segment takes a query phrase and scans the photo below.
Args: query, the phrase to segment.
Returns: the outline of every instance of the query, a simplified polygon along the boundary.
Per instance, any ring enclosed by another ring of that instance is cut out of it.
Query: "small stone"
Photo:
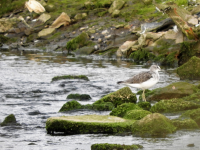
[[[102,39],[100,37],[98,40],[98,43],[102,42]]]
[[[101,34],[103,34],[104,35],[109,33],[108,30],[104,30],[104,32],[103,30]]]

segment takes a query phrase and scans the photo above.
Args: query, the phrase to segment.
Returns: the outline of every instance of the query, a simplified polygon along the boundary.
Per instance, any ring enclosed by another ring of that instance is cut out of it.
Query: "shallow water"
[[[82,57],[76,57],[66,56],[59,53],[55,54],[45,53],[27,53],[15,52],[11,53],[5,52],[0,52],[0,72],[1,76],[0,81],[0,103],[1,107],[0,112],[0,122],[2,122],[6,116],[12,113],[16,116],[17,121],[22,126],[0,127],[0,149],[16,149],[14,150],[31,149],[36,150],[41,149],[54,150],[52,149],[67,150],[90,150],[91,145],[97,143],[139,144],[143,145],[145,150],[157,149],[200,149],[200,145],[199,141],[200,135],[200,130],[192,131],[182,130],[163,138],[148,138],[134,137],[130,135],[124,136],[119,136],[100,134],[71,135],[67,136],[52,136],[47,134],[45,128],[45,123],[48,118],[53,116],[70,115],[78,115],[93,114],[106,115],[110,113],[107,111],[103,112],[82,110],[78,111],[73,111],[66,114],[58,112],[64,103],[67,102],[66,98],[68,94],[73,93],[88,94],[93,98],[89,101],[80,103],[85,104],[92,103],[109,93],[117,90],[123,87],[122,85],[117,85],[116,82],[122,80],[127,79],[136,73],[146,70],[150,66],[146,64],[137,65],[133,62],[129,60],[119,60],[112,58],[104,58],[96,56]],[[161,79],[152,89],[165,86],[180,79],[173,72],[173,68],[162,68],[160,73]],[[54,76],[65,75],[86,75],[91,81],[73,80],[51,82],[51,80]],[[139,89],[132,88],[132,92],[137,92]],[[192,145],[192,147],[187,147],[188,143]],[[178,116],[168,116],[173,118]]]

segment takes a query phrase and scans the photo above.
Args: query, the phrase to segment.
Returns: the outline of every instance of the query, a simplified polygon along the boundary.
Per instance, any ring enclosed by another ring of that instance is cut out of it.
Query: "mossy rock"
[[[64,104],[59,111],[60,112],[74,110],[78,109],[82,109],[82,105],[78,102],[74,100],[73,100],[71,101],[70,101]]]
[[[177,83],[173,83],[167,86],[162,88],[158,88],[146,93],[146,97],[147,101],[159,101],[163,99],[164,99],[181,98],[192,94],[198,91],[198,87],[192,84],[185,82],[175,82]]]
[[[52,78],[52,81],[55,81],[67,79],[80,79],[84,80],[89,81],[88,77],[84,75],[64,75],[62,76],[57,76]]]
[[[151,107],[150,111],[153,112],[161,112],[159,113],[164,112],[162,113],[166,112],[164,113],[171,112],[176,112],[188,110],[200,108],[200,105],[192,102],[181,100],[183,99],[171,99],[169,100],[162,100],[158,102],[154,105]]]
[[[131,53],[129,57],[130,58],[135,59],[133,60],[137,62],[140,61],[146,61],[153,60],[156,56],[153,54],[144,49],[141,49],[136,51]]]
[[[114,105],[110,102],[104,102],[97,104],[92,104],[82,105],[78,102],[74,100],[67,102],[63,105],[59,111],[60,112],[65,112],[73,110],[86,109],[94,110],[103,111],[111,111],[114,107]]]
[[[81,101],[84,100],[82,101],[86,100],[90,100],[91,99],[90,95],[86,94],[69,94],[67,97],[67,99],[76,99]]]
[[[89,45],[91,42],[89,41],[89,37],[87,33],[84,32],[82,33],[76,37],[71,40],[67,42],[66,48],[69,50],[73,51],[82,47],[85,46]]]
[[[54,134],[54,132],[62,132],[65,134],[85,134],[92,133],[90,134],[99,133],[120,133],[127,132],[131,130],[131,126],[134,122],[135,121],[127,120],[122,118],[106,115],[108,116],[98,115],[84,115],[79,116],[70,116],[52,117],[47,119],[46,124],[46,129],[49,134]]]
[[[180,79],[186,79],[195,80],[199,80],[200,78],[200,70],[197,68],[200,68],[200,58],[199,58],[195,56],[193,56],[190,60],[181,66],[177,68],[177,74],[179,75]]]
[[[17,122],[14,114],[11,114],[7,116],[1,124],[1,126],[3,126],[16,125],[17,123]]]
[[[124,116],[128,111],[133,110],[142,110],[142,108],[141,108],[137,105],[133,103],[126,103],[122,104],[118,106],[116,107],[118,108],[113,109],[110,114],[111,115],[113,116],[124,117]]]
[[[100,144],[95,144],[91,145],[91,150],[134,150],[143,148],[143,146],[137,144],[135,145],[136,144],[131,145],[127,145],[115,144],[102,143]]]
[[[124,103],[136,103],[137,99],[136,95],[133,93],[132,92],[130,88],[129,87],[125,87],[121,89],[120,89],[105,96],[99,100],[94,103],[95,104],[99,104],[103,102],[109,102],[113,103],[115,107]]]
[[[151,104],[148,102],[138,102],[137,105],[141,108],[148,111],[151,109]]]
[[[180,117],[181,118],[188,118],[188,117],[194,120],[198,125],[199,127],[200,125],[200,107],[199,109],[189,110],[183,113]]]
[[[171,120],[173,125],[178,129],[176,130],[183,129],[198,129],[199,128],[197,124],[194,120],[190,119],[181,120],[177,119],[172,119],[174,120]]]
[[[131,110],[129,111],[125,114],[123,118],[128,119],[139,120],[150,114],[151,114],[151,112],[144,110]]]
[[[0,44],[6,43],[9,39],[9,38],[5,36],[0,34]]]
[[[182,98],[183,100],[193,102],[199,104],[200,104],[200,92],[198,92],[193,94],[192,94],[188,96]]]
[[[161,114],[157,113],[153,113],[148,115],[142,119],[135,122],[132,127],[132,133],[137,135],[146,136],[162,136],[167,134],[172,133],[176,130],[176,128],[168,118]]]

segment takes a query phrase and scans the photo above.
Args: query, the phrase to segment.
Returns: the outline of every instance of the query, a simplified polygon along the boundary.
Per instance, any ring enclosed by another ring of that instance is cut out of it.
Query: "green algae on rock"
[[[187,110],[200,108],[200,105],[192,102],[186,101],[182,100],[184,99],[179,99],[173,98],[175,99],[166,100],[162,100],[158,102],[154,105],[151,107],[150,111],[153,112],[164,112],[162,113],[166,112],[164,113],[171,112],[175,112]]]
[[[143,148],[143,146],[137,144],[135,145],[136,144],[130,145],[126,145],[122,144],[124,145],[118,144],[114,144],[103,143],[99,144],[95,144],[91,145],[91,150],[134,150]]]
[[[151,114],[151,112],[144,110],[131,110],[129,111],[125,114],[123,118],[128,119],[139,120],[150,114]]]
[[[190,60],[181,66],[177,68],[177,74],[179,75],[180,79],[185,79],[196,80],[200,79],[200,72],[198,68],[200,68],[200,58],[199,58],[195,56],[193,56]]]
[[[164,99],[181,98],[192,94],[196,92],[197,92],[198,88],[198,87],[192,84],[185,82],[175,82],[177,83],[173,83],[167,86],[162,88],[158,88],[146,93],[145,96],[146,94],[146,99],[149,101],[159,101],[163,99]]]
[[[150,114],[140,120],[137,121],[133,124],[132,129],[132,133],[138,135],[138,134],[142,136],[161,136],[165,135],[169,133],[173,133],[176,129],[176,128],[167,117],[161,114],[157,113],[152,113],[154,114]]]
[[[89,81],[88,77],[84,75],[64,75],[62,76],[57,76],[52,78],[52,81],[54,81],[66,79],[80,79],[84,80]]]
[[[52,117],[47,119],[46,124],[46,129],[48,133],[49,134],[53,134],[56,132],[61,132],[65,134],[79,134],[98,133],[120,133],[127,132],[131,130],[131,126],[134,122],[135,121],[127,120],[122,118],[106,115],[108,116],[96,115],[87,115],[81,116],[83,115],[79,116],[70,116]]]
[[[1,126],[8,126],[13,124],[17,124],[16,118],[15,118],[14,114],[11,114],[7,116],[1,124]]]
[[[194,120],[190,119],[181,120],[177,119],[172,119],[174,120],[171,120],[173,125],[178,129],[176,130],[185,129],[195,129],[199,128],[197,124]]]
[[[124,117],[124,116],[128,111],[133,110],[139,110],[143,109],[141,108],[137,105],[133,103],[125,103],[120,105],[119,105],[111,111],[110,115],[114,116],[123,117]]]
[[[121,89],[120,89],[105,96],[99,100],[94,103],[94,104],[98,104],[104,102],[109,102],[113,103],[115,107],[124,103],[136,103],[137,99],[135,94],[133,93],[132,92],[130,88],[129,87],[125,87]]]
[[[59,111],[60,112],[74,110],[83,108],[82,107],[82,105],[78,102],[74,100],[73,100],[71,101],[70,101],[64,104]]]
[[[141,108],[145,110],[149,111],[151,107],[151,104],[148,102],[147,102],[141,101],[143,102],[138,102],[137,105]]]
[[[198,125],[199,127],[200,125],[200,107],[199,109],[189,110],[183,113],[180,117],[181,118],[188,118],[188,117],[194,120]]]

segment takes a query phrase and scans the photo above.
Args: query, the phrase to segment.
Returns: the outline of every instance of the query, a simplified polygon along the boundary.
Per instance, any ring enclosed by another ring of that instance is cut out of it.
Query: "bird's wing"
[[[141,83],[146,81],[153,77],[151,73],[149,72],[151,71],[146,71],[148,72],[142,72],[138,74],[127,80],[123,81],[123,83],[133,84],[137,83]]]

